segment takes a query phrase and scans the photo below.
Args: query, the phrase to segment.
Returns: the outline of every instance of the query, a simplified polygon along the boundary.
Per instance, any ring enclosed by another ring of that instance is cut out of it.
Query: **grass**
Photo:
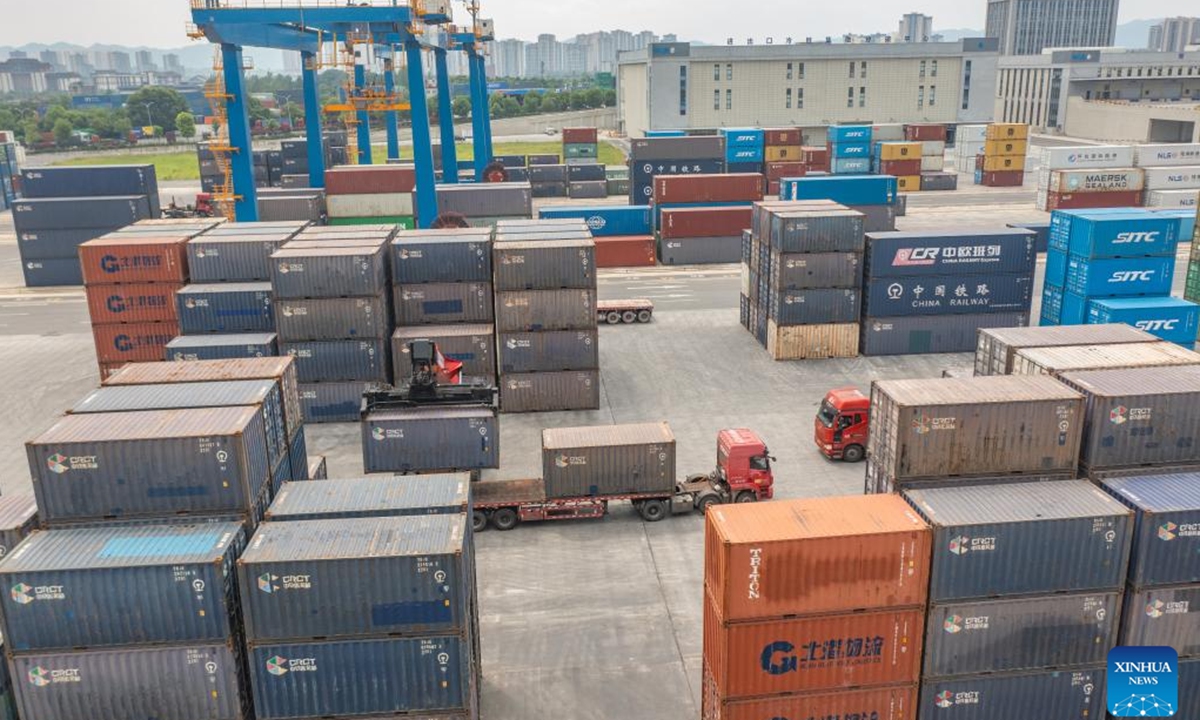
[[[527,155],[556,154],[562,156],[562,140],[547,140],[543,141],[500,142],[494,144],[494,155]],[[601,140],[599,148],[599,163],[606,165],[624,165],[626,161],[625,155],[613,144]],[[456,152],[459,160],[472,160],[474,156],[472,143],[456,143]],[[372,154],[374,163],[378,164],[386,162],[386,145],[374,145]],[[401,157],[411,160],[411,147],[401,146]]]
[[[190,152],[150,154],[131,154],[86,156],[53,163],[61,166],[146,164],[154,164],[158,181],[175,181],[198,180],[200,176],[197,156],[194,150]]]

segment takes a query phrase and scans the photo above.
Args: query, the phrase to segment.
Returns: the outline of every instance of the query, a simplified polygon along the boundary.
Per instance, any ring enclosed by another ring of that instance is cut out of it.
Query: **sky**
[[[848,32],[865,33],[895,30],[902,12],[916,11],[934,15],[935,29],[983,28],[987,0],[912,0],[901,7],[890,0],[862,0],[832,4],[803,0],[756,0],[744,3],[712,0],[481,0],[482,11],[496,20],[497,37],[531,39],[547,31],[563,39],[587,31],[622,29],[632,31],[651,30],[658,34],[674,33],[683,39],[723,44],[731,36],[740,43],[751,37],[760,42],[769,36],[781,41],[789,35],[795,38],[837,36]],[[87,46],[95,43],[172,48],[188,44],[184,28],[190,17],[188,0],[122,0],[118,3],[89,0],[38,0],[1,14],[0,45],[64,42]],[[1182,0],[1124,0],[1119,21],[1197,13],[1196,4]],[[18,4],[18,0],[0,0],[0,6]]]

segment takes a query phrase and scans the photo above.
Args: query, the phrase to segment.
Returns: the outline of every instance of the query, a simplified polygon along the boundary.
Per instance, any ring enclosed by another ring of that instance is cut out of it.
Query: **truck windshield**
[[[817,418],[825,427],[833,427],[838,414],[836,409],[827,401],[824,401],[818,411]]]

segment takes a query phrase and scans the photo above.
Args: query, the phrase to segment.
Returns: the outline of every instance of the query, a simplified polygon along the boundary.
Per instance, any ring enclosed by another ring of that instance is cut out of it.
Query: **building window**
[[[1137,71],[1137,77],[1142,77],[1143,75],[1143,68],[1138,66]]]
[[[867,62],[863,60],[860,64],[860,79],[865,79],[867,76]]]
[[[1111,78],[1113,74],[1113,70],[1111,67],[1105,69],[1105,77],[1107,78]]]
[[[924,106],[924,85],[920,85],[918,91],[918,98],[917,105],[918,109],[922,109]]]
[[[733,64],[726,64],[726,81],[733,81]]]
[[[851,109],[854,105],[854,87],[848,87],[847,107]]]
[[[721,90],[717,89],[713,91],[714,93],[714,110],[720,111],[720,91]]]
[[[687,112],[687,65],[680,66],[680,77],[679,82],[680,94],[679,101],[680,99],[679,112],[680,116],[686,116]]]
[[[855,65],[854,61],[849,61],[849,75],[848,77],[852,79],[855,78]]]
[[[720,64],[714,64],[714,81],[720,81]]]
[[[926,75],[926,61],[921,59],[919,67],[919,77],[923,79]]]
[[[787,88],[785,95],[785,109],[792,109],[792,94],[793,92],[791,88]]]
[[[727,88],[726,93],[726,110],[732,110],[732,90]]]
[[[970,89],[965,86],[963,90],[962,105],[962,110],[969,110],[969,97]]]
[[[803,80],[805,79],[805,63],[802,62],[798,64],[798,79]]]
[[[793,80],[794,68],[794,63],[787,63],[786,70],[786,80]]]
[[[859,97],[858,106],[861,108],[865,107],[866,103],[866,86],[860,86],[859,91]]]
[[[1157,74],[1158,78],[1163,76],[1163,68],[1160,66],[1157,70]]]
[[[935,106],[936,102],[936,86],[931,84],[929,91],[929,100],[928,104],[931,107]]]
[[[930,69],[930,77],[937,77],[938,65],[938,61],[932,59]]]
[[[804,88],[798,88],[796,92],[796,105],[797,109],[803,109],[804,103]]]
[[[962,110],[966,110],[969,109],[969,97],[972,65],[972,61],[966,59],[964,69],[962,103]]]

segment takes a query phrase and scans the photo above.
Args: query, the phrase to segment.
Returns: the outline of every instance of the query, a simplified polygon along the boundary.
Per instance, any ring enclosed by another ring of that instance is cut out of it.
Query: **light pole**
[[[147,125],[151,127],[154,125],[152,117],[151,110],[154,104],[152,103],[139,103],[146,109],[147,115]]]

